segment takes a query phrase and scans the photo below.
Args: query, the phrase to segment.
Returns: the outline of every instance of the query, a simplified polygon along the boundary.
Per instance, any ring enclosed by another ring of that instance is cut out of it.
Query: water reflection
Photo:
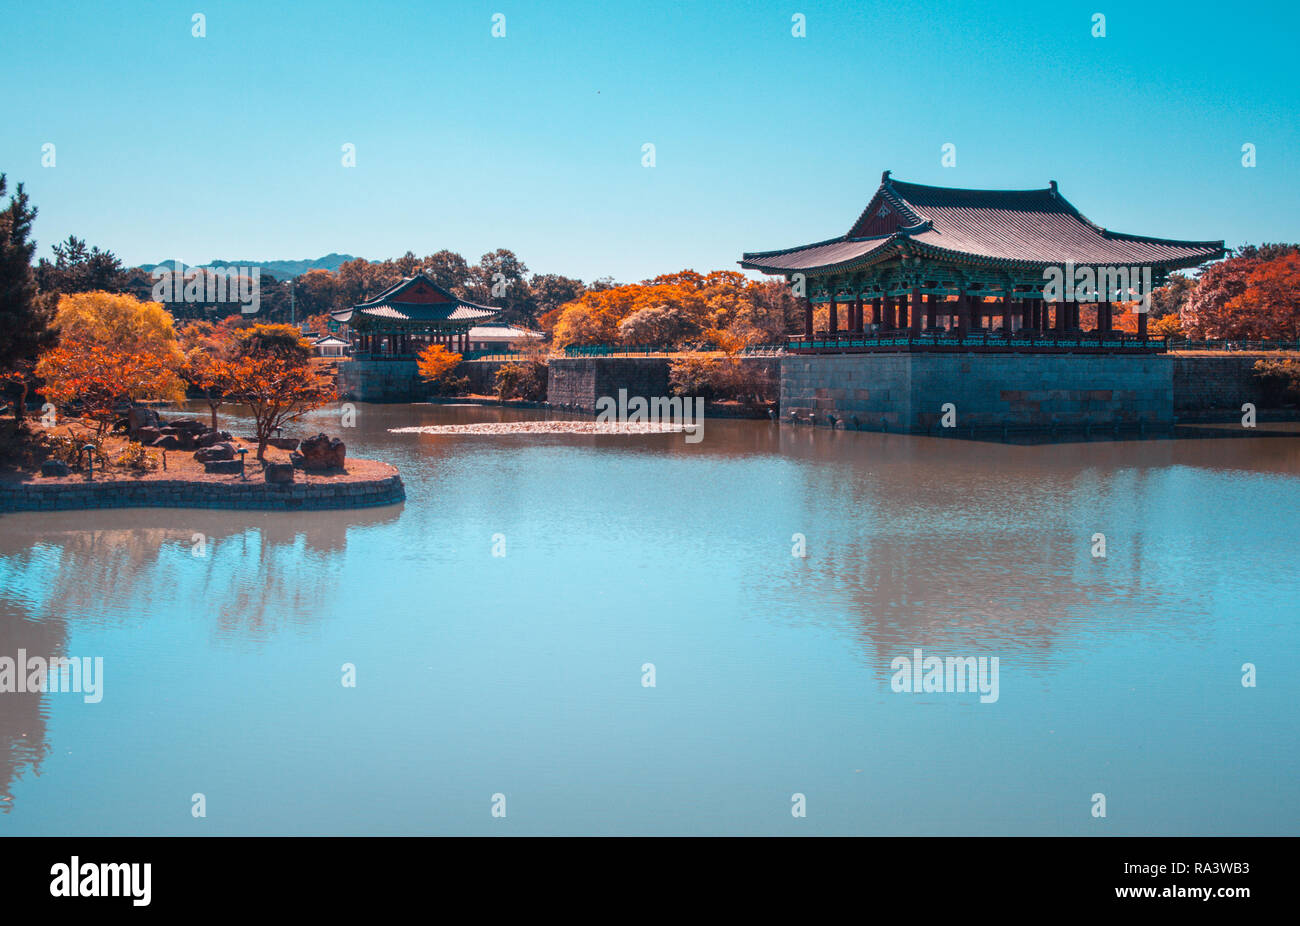
[[[306,512],[289,515],[173,509],[116,509],[97,512],[26,513],[6,516],[0,535],[0,656],[16,657],[19,650],[43,658],[66,655],[69,627],[78,624],[119,625],[142,618],[167,622],[180,608],[209,618],[213,637],[237,646],[264,639],[288,627],[309,624],[327,615],[341,577],[329,564],[346,548],[350,532],[377,528],[399,518],[401,505],[348,512]],[[0,810],[12,809],[11,784],[26,771],[39,774],[42,759],[49,751],[46,727],[50,696],[37,692],[0,692]]]
[[[961,771],[982,795],[1008,790],[1006,762],[1034,788],[1067,774],[1097,738],[1080,718],[1106,714],[1116,729],[1135,716],[1135,742],[1179,715],[1186,694],[1251,655],[1295,648],[1288,615],[1298,528],[1284,513],[1300,502],[1300,440],[1185,440],[1022,446],[708,419],[698,445],[677,436],[389,434],[391,427],[539,420],[546,412],[476,407],[357,405],[357,428],[341,432],[336,408],[316,411],[292,433],[342,433],[350,453],[396,464],[408,488],[405,506],[349,512],[226,512],[147,509],[13,515],[0,520],[0,653],[114,647],[112,705],[79,727],[66,701],[0,700],[0,790],[20,795],[11,819],[33,832],[81,821],[36,774],[66,768],[65,748],[94,744],[129,811],[103,810],[108,831],[171,832],[178,824],[139,798],[149,788],[185,791],[193,775],[226,776],[230,831],[478,831],[480,807],[433,801],[413,813],[410,795],[436,786],[441,794],[477,794],[486,779],[508,772],[530,796],[537,832],[597,831],[634,790],[650,819],[743,775],[749,794],[778,793],[789,777],[830,783],[863,764],[858,744],[883,741],[923,763],[964,745],[975,763]],[[1004,672],[1035,674],[1035,691],[1004,681],[1002,700],[973,723],[958,706],[871,696],[887,689],[889,660],[916,647],[944,655],[1001,655]],[[845,804],[845,826],[903,831],[914,825],[882,808],[943,806],[954,792],[888,763],[872,768],[874,801]],[[1249,796],[1291,768],[1294,746],[1277,746],[1278,755],[1247,770],[1233,810],[1258,831],[1271,812]],[[1226,708],[1200,719],[1228,754],[1256,749],[1251,727]],[[1169,746],[1155,760],[1168,780],[1202,792],[1212,774]],[[635,680],[644,660],[659,661],[665,683],[649,698]],[[1279,728],[1295,724],[1262,691],[1250,708]],[[336,671],[343,660],[362,666],[363,686],[344,694]],[[580,770],[593,823],[560,786]],[[1114,678],[1145,678],[1143,701],[1121,700]],[[121,729],[150,730],[171,715],[165,735],[123,743]],[[1055,718],[1052,749],[1034,737],[1045,712]],[[1072,665],[1096,662],[1112,675],[1071,677]],[[979,812],[957,806],[954,830],[972,829]],[[740,815],[701,825],[712,831],[743,831]],[[1088,704],[1052,698],[1063,678]],[[737,798],[748,819],[759,819],[761,799]],[[1089,553],[1095,532],[1108,538],[1104,560]],[[46,745],[51,710],[64,744]],[[508,557],[492,557],[495,534],[508,538]],[[808,556],[791,556],[794,534],[805,536]],[[1256,610],[1270,621],[1235,623]],[[1136,755],[1106,754],[1121,767]]]
[[[11,786],[18,776],[29,772],[39,776],[43,759],[49,752],[47,737],[48,707],[41,692],[0,692],[0,811],[7,813],[12,809]],[[64,622],[57,620],[39,622],[31,619],[31,614],[14,602],[0,595],[0,656],[16,657],[20,649],[32,655],[47,658],[66,654],[67,631]]]

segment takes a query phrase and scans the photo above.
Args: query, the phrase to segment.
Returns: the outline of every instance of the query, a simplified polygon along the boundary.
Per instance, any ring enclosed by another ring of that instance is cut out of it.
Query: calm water
[[[1300,831],[1300,762],[1296,552],[1300,549],[1300,438],[1016,446],[709,420],[698,445],[678,435],[433,436],[387,434],[388,427],[534,418],[541,414],[482,408],[360,405],[348,452],[399,465],[409,493],[405,505],[361,512],[277,513],[147,510],[5,515],[0,520],[0,653],[104,657],[103,701],[89,705],[77,693],[0,694],[0,833],[209,834],[505,833],[1294,834]],[[999,657],[999,696],[891,691],[891,660],[918,647],[928,655]],[[1257,665],[1258,687],[1242,687],[1244,662]],[[1092,817],[1091,795],[1106,794],[1106,819]],[[192,794],[206,795],[207,818],[191,816]],[[792,794],[806,795],[807,818],[792,817]],[[1106,534],[1107,557],[1090,555],[1095,532]],[[493,794],[506,795],[506,818],[491,816]],[[343,663],[356,666],[356,688],[342,686]],[[805,535],[807,557],[792,556],[795,533]],[[642,686],[644,663],[653,663],[656,687]]]

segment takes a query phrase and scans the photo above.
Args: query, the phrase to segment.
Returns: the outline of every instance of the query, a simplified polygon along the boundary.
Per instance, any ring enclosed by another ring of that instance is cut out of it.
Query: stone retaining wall
[[[647,398],[671,396],[669,377],[670,357],[588,357],[584,358],[554,358],[549,362],[548,379],[548,401],[551,406],[595,413],[595,401],[604,396],[617,397],[620,389],[626,389],[629,396],[639,396]],[[773,357],[741,357],[739,363],[766,371],[775,379],[779,374],[780,359]]]
[[[332,483],[305,483],[277,485],[258,482],[212,483],[171,480],[87,482],[82,483],[50,482],[0,483],[0,512],[142,507],[276,510],[314,510],[360,508],[397,504],[405,499],[404,487],[399,474],[373,480]]]
[[[386,360],[382,361],[353,359],[339,363],[337,380],[340,396],[345,400],[369,402],[411,402],[422,401],[429,395],[430,387],[419,376],[416,360]]]
[[[1250,402],[1261,408],[1265,405],[1259,381],[1254,376],[1253,368],[1260,355],[1234,356],[1173,355],[1174,408],[1180,417],[1218,410],[1231,410],[1240,415],[1241,404]]]
[[[1038,428],[1115,425],[1171,426],[1173,417],[1173,364],[1167,356],[895,353],[844,355],[786,355],[782,361],[780,417],[814,417],[816,425],[830,425],[832,417],[847,424],[857,417],[860,428],[939,433],[944,403],[955,405],[956,428]]]

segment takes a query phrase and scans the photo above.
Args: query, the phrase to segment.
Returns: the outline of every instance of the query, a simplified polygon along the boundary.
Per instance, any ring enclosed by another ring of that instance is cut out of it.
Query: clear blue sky
[[[673,4],[574,2],[190,2],[10,4],[2,15],[4,112],[0,119],[0,169],[27,187],[38,208],[40,254],[72,232],[129,262],[314,258],[335,250],[374,259],[450,248],[472,260],[494,247],[511,247],[533,270],[630,281],[683,268],[733,268],[742,251],[792,246],[845,233],[888,168],[901,180],[965,187],[1042,188],[1051,179],[1092,220],[1121,231],[1239,243],[1300,239],[1300,83],[1295,76],[1300,17],[1292,3],[1117,2],[1061,3],[694,2]],[[190,36],[194,11],[206,14],[207,38]],[[342,144],[356,144],[357,167],[341,167]],[[1105,13],[1107,37],[1092,38],[1092,13]],[[56,144],[57,167],[40,166],[45,142]],[[506,38],[490,36],[495,12],[506,14]],[[956,145],[957,167],[939,164],[943,144]],[[806,15],[807,38],[790,35],[795,12]],[[1241,146],[1257,146],[1257,167],[1243,168]],[[656,145],[657,166],[640,166],[645,142]]]

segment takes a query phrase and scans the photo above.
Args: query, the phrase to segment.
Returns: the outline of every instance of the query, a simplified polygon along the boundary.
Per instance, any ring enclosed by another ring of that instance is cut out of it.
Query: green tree
[[[99,291],[118,293],[128,291],[129,277],[112,251],[102,251],[97,247],[87,248],[85,241],[70,235],[67,240],[53,246],[54,262],[42,258],[37,265],[36,274],[38,286],[42,292],[65,294]]]
[[[294,365],[308,366],[312,352],[311,344],[303,337],[299,328],[285,324],[257,324],[236,332],[232,354],[236,358],[258,355],[271,355],[279,357]]]
[[[36,281],[31,264],[36,246],[30,235],[37,210],[30,205],[22,184],[18,184],[4,211],[0,213],[0,376],[12,397],[15,430],[21,426],[27,394],[32,384],[32,372],[37,356],[55,343],[56,335],[52,327],[55,299],[38,295]],[[6,195],[7,185],[5,174],[0,173],[0,201]]]

